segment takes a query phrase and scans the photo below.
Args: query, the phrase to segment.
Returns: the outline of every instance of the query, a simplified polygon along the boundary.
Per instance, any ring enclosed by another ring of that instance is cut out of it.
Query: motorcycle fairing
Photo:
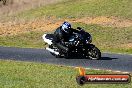
[[[46,43],[50,44],[48,45],[54,44],[52,42],[53,38],[53,34],[44,34],[42,37]]]

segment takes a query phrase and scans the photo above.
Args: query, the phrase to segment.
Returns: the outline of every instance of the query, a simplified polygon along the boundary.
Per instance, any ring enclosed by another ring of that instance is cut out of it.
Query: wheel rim
[[[88,52],[90,60],[91,59],[97,59],[98,58],[98,54],[96,50],[94,48],[89,52]]]

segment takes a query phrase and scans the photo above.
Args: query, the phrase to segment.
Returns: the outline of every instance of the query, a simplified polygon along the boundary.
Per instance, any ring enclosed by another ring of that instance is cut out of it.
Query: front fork
[[[90,50],[93,50],[91,49],[95,47],[96,46],[92,44],[88,44],[85,46],[84,53],[87,58],[89,55]]]

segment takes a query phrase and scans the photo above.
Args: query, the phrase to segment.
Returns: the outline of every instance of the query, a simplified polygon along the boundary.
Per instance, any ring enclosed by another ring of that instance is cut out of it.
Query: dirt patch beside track
[[[78,22],[88,24],[98,24],[102,26],[117,27],[128,27],[132,26],[132,20],[127,20],[119,19],[115,17],[105,17],[101,16],[99,17],[90,17],[78,19],[68,19],[62,20],[64,19],[58,20],[52,20],[57,18],[55,18],[55,17],[48,20],[42,19],[35,20],[27,22],[14,22],[0,23],[0,36],[15,35],[28,32],[33,31],[40,31],[45,32],[52,31],[61,25],[65,20],[71,22],[71,23],[76,22]]]
[[[122,47],[125,48],[123,47],[130,49],[128,48],[132,48],[132,43],[127,43],[129,44],[122,44],[121,47]]]
[[[0,36],[5,36],[9,35],[7,36],[14,35],[15,35],[28,32],[33,31],[37,31],[48,32],[53,30],[58,27],[59,27],[59,26],[61,23],[61,21],[58,21],[54,23],[49,21],[41,20],[35,20],[35,21],[20,23],[15,23],[7,22],[9,23],[0,24]]]
[[[114,17],[110,17],[101,16],[97,17],[89,17],[78,19],[74,19],[74,22],[79,22],[87,24],[98,24],[103,26],[116,27],[128,27],[132,26],[132,20],[121,19]]]

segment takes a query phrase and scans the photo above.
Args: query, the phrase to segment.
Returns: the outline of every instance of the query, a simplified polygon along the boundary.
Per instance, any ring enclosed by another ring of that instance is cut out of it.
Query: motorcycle
[[[78,56],[84,58],[92,59],[93,60],[97,60],[101,59],[101,53],[99,49],[93,44],[91,44],[92,40],[92,35],[91,37],[90,33],[87,32],[82,29],[83,28],[77,27],[78,31],[78,32],[72,34],[69,38],[68,42],[69,42],[68,44],[62,43],[60,43],[60,44],[56,46],[55,44],[54,46],[53,40],[55,36],[53,35],[55,34],[44,34],[42,37],[45,43],[46,42],[48,44],[48,48],[47,46],[46,49],[47,50],[53,55],[56,57],[59,57],[70,58]],[[70,43],[75,44],[73,45],[69,45]]]

